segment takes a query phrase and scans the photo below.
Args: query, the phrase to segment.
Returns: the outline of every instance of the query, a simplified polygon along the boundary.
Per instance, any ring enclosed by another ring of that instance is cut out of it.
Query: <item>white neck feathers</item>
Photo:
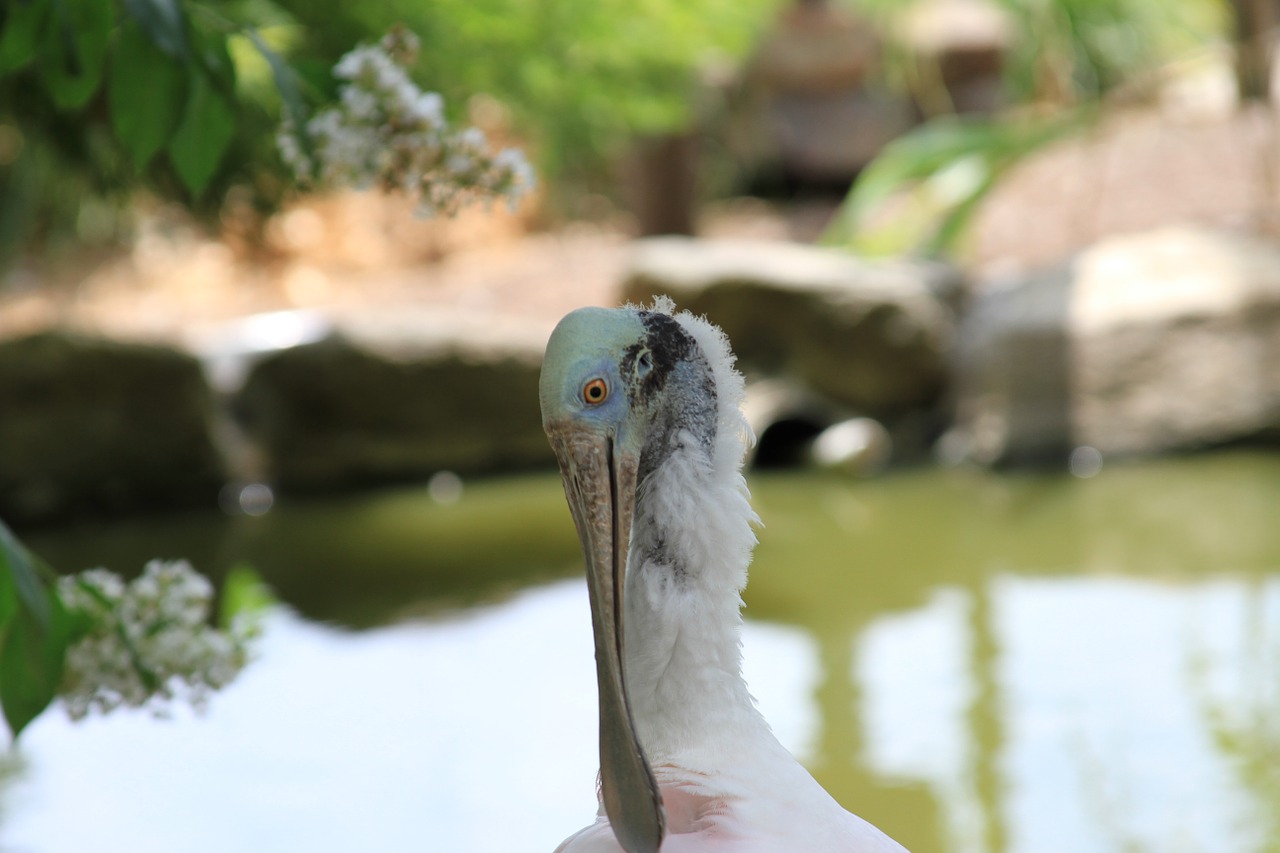
[[[675,317],[700,346],[714,373],[718,410],[716,438],[709,449],[691,435],[675,442],[676,448],[641,484],[632,535],[625,601],[625,665],[629,696],[641,742],[655,765],[727,738],[740,740],[744,727],[765,727],[740,675],[741,592],[756,539],[751,525],[757,521],[740,468],[750,433],[740,409],[744,385],[723,335],[707,322],[684,313]]]

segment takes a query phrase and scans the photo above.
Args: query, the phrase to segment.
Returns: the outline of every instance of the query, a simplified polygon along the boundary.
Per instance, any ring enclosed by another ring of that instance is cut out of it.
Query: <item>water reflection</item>
[[[805,474],[758,479],[752,484],[765,525],[747,596],[746,674],[779,736],[839,799],[921,853],[1100,851],[1263,851],[1280,849],[1280,531],[1280,456],[1233,453],[1132,466],[1110,465],[1093,478],[922,472],[862,484]],[[166,724],[127,714],[74,726],[54,714],[36,722],[24,744],[25,770],[4,789],[0,847],[7,851],[143,850],[548,850],[591,817],[595,766],[595,691],[588,610],[571,526],[554,476],[467,486],[455,503],[442,504],[422,490],[310,505],[279,505],[263,518],[222,519],[208,530],[189,520],[149,540],[144,528],[117,526],[97,538],[83,531],[32,542],[62,565],[75,549],[103,555],[124,539],[141,561],[188,534],[208,548],[208,567],[248,558],[291,605],[274,616],[259,663],[201,719],[184,715]]]
[[[201,718],[186,714],[162,724],[132,713],[75,725],[50,714],[33,725],[23,746],[32,766],[23,782],[9,792],[10,807],[0,839],[5,851],[184,851],[511,850],[515,825],[532,850],[549,849],[590,811],[593,779],[594,675],[584,597],[573,583],[522,595],[507,605],[439,622],[402,625],[353,634],[303,621],[283,610],[268,625],[261,660]]]
[[[1274,788],[1256,790],[1237,774],[1238,757],[1222,750],[1202,718],[1206,683],[1216,684],[1213,707],[1246,709],[1250,695],[1268,691],[1275,700],[1276,660],[1240,679],[1239,665],[1254,648],[1244,629],[1249,610],[1261,606],[1273,625],[1280,624],[1280,578],[1258,585],[1240,579],[1174,586],[1115,578],[1028,579],[1005,575],[991,579],[985,611],[994,640],[994,660],[982,661],[982,609],[962,590],[942,590],[923,608],[876,622],[854,642],[860,650],[857,675],[865,684],[869,764],[884,777],[926,780],[942,813],[941,849],[955,851],[1258,850],[1269,829],[1241,816],[1274,808]],[[992,701],[983,698],[983,671],[990,668]]]
[[[260,661],[202,717],[186,712],[160,724],[143,714],[123,713],[74,725],[59,713],[42,716],[23,737],[29,769],[8,792],[0,845],[5,851],[127,850],[131,853],[263,851],[548,851],[594,815],[596,689],[586,586],[570,580],[520,594],[507,603],[454,617],[352,633],[308,622],[281,608],[269,618]],[[815,726],[815,711],[808,699],[815,674],[812,648],[796,628],[751,625],[746,634],[752,683],[761,687],[762,706],[787,744],[803,753]]]

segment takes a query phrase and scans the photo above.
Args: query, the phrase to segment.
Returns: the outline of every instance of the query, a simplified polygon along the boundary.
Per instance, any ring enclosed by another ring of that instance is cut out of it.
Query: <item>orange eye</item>
[[[585,402],[590,405],[597,405],[604,402],[607,398],[609,393],[608,385],[603,378],[596,378],[587,382],[583,388],[582,395]]]

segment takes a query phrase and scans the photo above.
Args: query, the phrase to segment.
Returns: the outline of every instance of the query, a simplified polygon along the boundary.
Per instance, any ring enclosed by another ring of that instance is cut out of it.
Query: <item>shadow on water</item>
[[[763,523],[746,599],[755,618],[814,626],[834,623],[845,629],[884,612],[919,606],[938,583],[977,588],[994,570],[1039,575],[1115,572],[1122,575],[1195,578],[1222,572],[1272,572],[1280,563],[1280,529],[1273,520],[1280,501],[1280,456],[1227,452],[1109,467],[1101,476],[1083,480],[1055,474],[993,474],[969,470],[920,470],[865,482],[812,473],[772,473],[751,478],[753,497]],[[262,517],[187,513],[30,531],[24,539],[54,565],[68,572],[99,565],[127,573],[153,558],[185,558],[216,579],[242,560],[257,568],[285,601],[308,618],[354,627],[381,625],[422,611],[489,601],[516,587],[574,573],[580,556],[557,476],[544,474],[469,483],[458,501],[441,503],[420,487],[322,499],[285,499]]]
[[[814,683],[795,702],[813,710],[807,764],[837,799],[874,820],[915,852],[1036,850],[1277,849],[1273,801],[1280,789],[1277,719],[1280,715],[1280,455],[1234,451],[1114,466],[1087,480],[1061,475],[922,470],[859,482],[816,473],[768,473],[750,480],[763,527],[745,598],[749,620],[785,626],[812,648]],[[148,558],[184,556],[215,576],[241,560],[254,565],[290,607],[310,621],[363,629],[506,599],[512,592],[555,578],[578,577],[580,556],[557,476],[550,474],[468,483],[457,503],[441,504],[420,488],[334,499],[280,502],[265,517],[178,517],[38,532],[28,542],[59,567],[138,567]],[[1249,843],[1233,847],[1214,834],[1226,825]],[[1209,815],[1165,823],[1162,814],[1193,815],[1195,806]]]
[[[517,588],[574,572],[579,550],[558,478],[549,474],[480,481],[467,485],[457,501],[440,502],[424,488],[405,488],[322,499],[278,501],[268,514],[256,517],[203,513],[88,524],[25,534],[25,541],[59,570],[70,571],[101,565],[123,573],[139,570],[149,558],[184,558],[217,581],[234,565],[245,561],[259,572],[281,600],[308,619],[351,628],[368,628],[435,611],[495,600]]]

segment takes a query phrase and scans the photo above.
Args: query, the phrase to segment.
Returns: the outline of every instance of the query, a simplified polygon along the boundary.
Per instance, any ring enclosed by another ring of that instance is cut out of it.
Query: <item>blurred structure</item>
[[[1007,11],[989,0],[925,0],[913,4],[905,11],[900,28],[901,38],[910,56],[910,71],[918,83],[913,87],[915,97],[925,115],[945,113],[992,113],[1007,105],[1002,77],[1006,57],[1013,34],[1013,28]]]
[[[792,0],[782,6],[741,67],[708,62],[690,98],[692,119],[684,129],[636,138],[624,166],[623,190],[635,215],[640,236],[694,235],[699,201],[716,191],[771,196],[844,196],[857,176],[887,145],[927,117],[945,114],[990,114],[1004,106],[1003,70],[1014,30],[1007,12],[988,0],[921,0],[898,12],[872,20],[856,14],[848,5],[824,0]]]
[[[1236,50],[1236,78],[1241,101],[1267,101],[1271,98],[1273,57],[1277,30],[1280,25],[1280,4],[1273,0],[1231,0],[1230,4],[1234,13]]]
[[[694,131],[640,137],[633,143],[624,189],[629,196],[640,236],[691,235],[695,234],[695,215],[699,192],[698,161],[701,146],[700,134]]]
[[[847,8],[821,0],[797,0],[783,8],[749,60],[741,81],[745,111],[734,145],[764,180],[773,171],[786,189],[812,185],[844,189],[885,144],[914,124],[915,111],[906,100],[891,95],[881,82],[882,42],[870,23]]]

